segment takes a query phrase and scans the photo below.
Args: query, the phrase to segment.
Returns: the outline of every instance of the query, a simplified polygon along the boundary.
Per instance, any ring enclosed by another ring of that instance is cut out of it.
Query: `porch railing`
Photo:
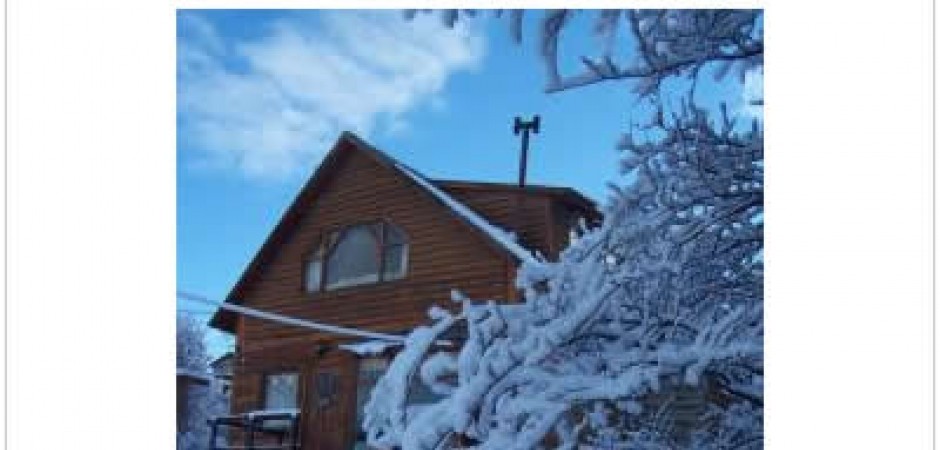
[[[300,414],[298,409],[278,410],[257,411],[234,415],[217,417],[208,421],[211,429],[209,448],[213,450],[296,450],[300,449],[299,420]],[[241,431],[241,444],[231,443],[219,444],[218,438],[222,429],[236,429]]]

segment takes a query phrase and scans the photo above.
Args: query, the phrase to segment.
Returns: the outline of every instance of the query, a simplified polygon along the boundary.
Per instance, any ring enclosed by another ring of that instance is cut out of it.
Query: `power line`
[[[195,315],[199,316],[206,315],[210,315],[214,313],[214,311],[206,310],[198,310],[178,308],[175,310],[179,313],[182,313]]]
[[[214,306],[230,311],[247,316],[314,330],[324,332],[397,342],[405,342],[404,336],[381,333],[334,325],[320,323],[291,317],[276,313],[269,312],[230,303],[215,301],[201,295],[178,290],[177,297],[183,299]]]
[[[197,306],[207,308],[216,309],[213,307],[211,307],[207,305],[202,304],[198,302],[193,302],[192,300],[185,298],[177,298],[177,302],[179,303],[186,304],[194,304]]]

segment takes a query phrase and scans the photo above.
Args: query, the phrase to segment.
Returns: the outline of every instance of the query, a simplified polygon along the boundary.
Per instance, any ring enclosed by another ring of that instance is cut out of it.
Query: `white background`
[[[17,0],[7,4],[6,112],[6,307],[5,435],[10,449],[170,449],[174,446],[175,168],[175,7],[316,7],[324,4],[293,1],[256,2],[66,1]],[[766,179],[767,449],[925,449],[931,446],[933,391],[933,140],[933,6],[922,0],[877,3],[782,0],[766,7]],[[765,6],[756,2],[603,2],[591,2],[590,7],[657,6]],[[570,3],[504,1],[499,6],[575,6]],[[345,2],[344,7],[369,7],[375,2]],[[460,6],[493,7],[483,2],[462,2]]]

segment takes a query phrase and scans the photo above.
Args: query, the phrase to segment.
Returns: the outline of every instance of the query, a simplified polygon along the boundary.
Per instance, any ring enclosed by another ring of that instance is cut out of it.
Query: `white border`
[[[20,1],[9,3],[8,116],[8,313],[9,449],[107,448],[166,449],[173,445],[172,348],[175,228],[174,49],[175,7],[306,7],[311,3],[295,1],[108,2]],[[920,0],[879,5],[783,1],[767,7],[766,121],[767,125],[767,447],[771,449],[814,448],[927,448],[931,445],[933,349],[931,344],[933,219],[932,170],[932,4]],[[719,6],[719,2],[642,2],[630,6]],[[590,7],[623,6],[622,2],[591,2]],[[760,3],[734,1],[721,6],[756,6]],[[352,1],[342,7],[373,6],[372,2]],[[508,1],[500,7],[527,6],[528,2]]]

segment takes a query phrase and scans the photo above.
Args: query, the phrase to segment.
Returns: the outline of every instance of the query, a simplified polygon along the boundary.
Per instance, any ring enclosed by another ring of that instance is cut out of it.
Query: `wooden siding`
[[[528,192],[522,189],[509,189],[501,187],[475,187],[471,188],[445,185],[444,189],[458,200],[485,217],[496,226],[518,233],[520,244],[527,248],[540,251],[544,256],[552,255],[549,231],[550,225],[549,206],[551,199],[546,195]]]
[[[496,225],[519,233],[521,243],[528,248],[537,250],[550,259],[555,259],[560,251],[568,245],[569,231],[582,216],[590,224],[597,224],[601,216],[594,208],[587,205],[587,200],[582,198],[572,199],[572,191],[559,188],[552,188],[536,186],[523,188],[499,183],[446,182],[440,184],[446,191],[460,201],[478,212]]]

